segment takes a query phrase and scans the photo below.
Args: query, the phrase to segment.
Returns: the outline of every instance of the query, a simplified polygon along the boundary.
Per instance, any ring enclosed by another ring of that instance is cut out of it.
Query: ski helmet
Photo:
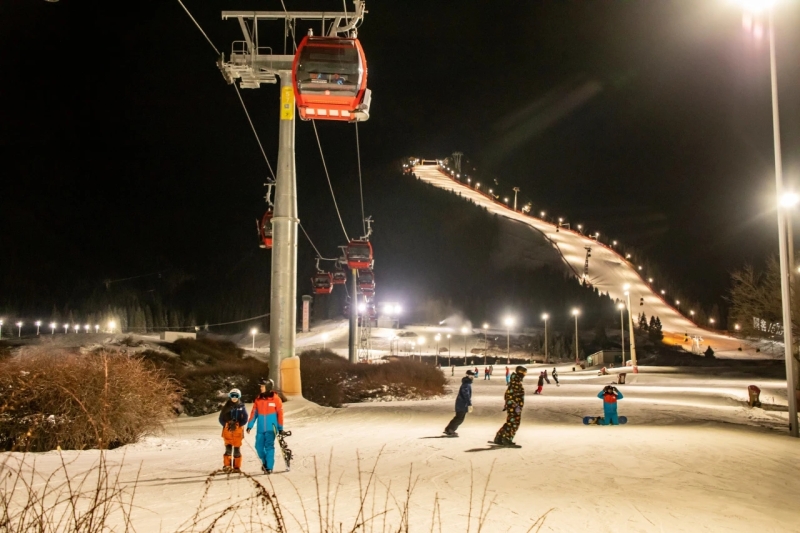
[[[516,367],[515,372],[524,376],[525,375],[527,374],[528,369],[525,367],[521,365]]]
[[[230,390],[229,395],[228,393],[229,398],[241,398],[241,392],[238,388],[234,388]]]
[[[259,386],[265,386],[268,392],[274,388],[274,382],[272,379],[268,379],[262,378],[259,382]]]

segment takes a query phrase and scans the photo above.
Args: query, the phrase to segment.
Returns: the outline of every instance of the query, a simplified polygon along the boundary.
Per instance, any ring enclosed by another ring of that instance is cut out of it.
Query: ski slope
[[[685,335],[703,337],[703,347],[710,345],[716,352],[723,351],[725,356],[738,356],[756,355],[751,349],[739,353],[737,348],[744,345],[742,341],[722,333],[701,327],[685,317],[664,300],[654,287],[639,275],[636,267],[611,248],[574,230],[564,228],[530,215],[515,211],[507,205],[451,177],[436,165],[414,165],[413,172],[417,178],[439,188],[457,193],[493,213],[528,225],[540,232],[560,253],[567,266],[579,277],[583,277],[586,247],[591,246],[591,255],[587,280],[601,292],[608,293],[612,299],[626,300],[624,286],[629,285],[632,312],[636,315],[643,312],[648,316],[656,315],[661,319],[665,342],[691,347],[690,343],[683,344]],[[643,297],[643,305],[636,305]]]

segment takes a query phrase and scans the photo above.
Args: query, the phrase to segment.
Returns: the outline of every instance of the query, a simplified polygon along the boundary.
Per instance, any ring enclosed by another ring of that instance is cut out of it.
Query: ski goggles
[[[240,394],[234,393],[230,393],[229,396],[231,399],[236,398],[236,399],[240,398]]]

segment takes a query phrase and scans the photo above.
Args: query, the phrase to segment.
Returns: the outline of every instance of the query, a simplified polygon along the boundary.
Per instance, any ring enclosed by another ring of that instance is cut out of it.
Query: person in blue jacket
[[[455,403],[455,415],[443,432],[448,436],[453,437],[458,437],[457,429],[464,421],[465,417],[468,412],[472,412],[473,408],[471,403],[472,383],[476,372],[468,370],[462,381]]]
[[[259,384],[260,392],[255,400],[246,429],[248,435],[257,421],[256,451],[262,463],[262,471],[267,474],[271,474],[274,468],[274,455],[275,451],[274,442],[277,432],[283,431],[283,411],[281,398],[272,390],[274,383],[269,379],[262,379]]]
[[[237,388],[233,388],[228,395],[229,399],[223,407],[220,413],[218,420],[222,427],[222,436],[224,440],[225,448],[225,452],[223,456],[223,471],[228,472],[240,472],[242,460],[241,452],[241,448],[244,435],[244,427],[248,419],[248,414],[245,406],[241,401],[241,391]]]
[[[617,401],[624,398],[623,394],[615,387],[611,385],[607,385],[597,396],[604,401],[604,415],[601,421],[601,425],[608,425],[609,421],[613,425],[619,425],[617,410]]]

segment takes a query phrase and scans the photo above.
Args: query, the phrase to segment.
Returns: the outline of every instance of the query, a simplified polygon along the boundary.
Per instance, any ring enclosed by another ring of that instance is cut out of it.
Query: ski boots
[[[265,474],[270,475],[272,472],[272,470],[267,468],[265,464],[264,466],[262,463],[262,472]]]

